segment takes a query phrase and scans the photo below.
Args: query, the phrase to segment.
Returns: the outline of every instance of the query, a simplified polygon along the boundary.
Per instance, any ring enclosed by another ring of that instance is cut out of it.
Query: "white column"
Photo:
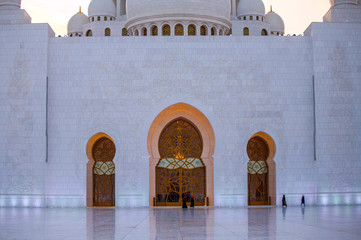
[[[236,0],[231,0],[231,15],[235,17],[236,17],[237,13],[237,11]]]
[[[118,8],[119,10],[119,15],[121,16],[126,14],[126,0],[118,0],[119,2]]]
[[[214,162],[213,157],[208,157],[210,158],[202,158],[202,159],[206,166],[206,197],[208,197],[209,201],[209,206],[214,206]]]
[[[156,196],[156,175],[155,173],[157,164],[159,160],[160,159],[150,158],[149,165],[149,205],[150,207],[153,206],[153,200]]]
[[[7,9],[11,10],[12,9],[20,9],[21,4],[21,0],[0,0],[0,9]]]
[[[117,19],[120,15],[120,0],[116,0],[116,17]]]

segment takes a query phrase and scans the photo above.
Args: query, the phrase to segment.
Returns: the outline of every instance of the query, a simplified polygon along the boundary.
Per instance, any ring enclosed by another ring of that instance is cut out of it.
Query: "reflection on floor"
[[[338,239],[346,240],[361,239],[361,206],[338,206],[336,207],[315,207],[297,208],[293,207],[283,208],[279,207],[261,208],[197,208],[193,209],[167,208],[122,209],[118,208],[83,208],[73,209],[21,208],[0,208],[0,239],[52,239],[78,239],[129,239],[133,240],[142,239],[220,239],[224,240],[231,239],[325,239],[329,240]]]

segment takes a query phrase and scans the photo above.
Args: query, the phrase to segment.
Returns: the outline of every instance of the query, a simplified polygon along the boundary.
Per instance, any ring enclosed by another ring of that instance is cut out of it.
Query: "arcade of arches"
[[[180,206],[184,197],[188,203],[193,194],[196,206],[214,206],[213,185],[213,156],[215,144],[214,132],[207,118],[200,112],[191,106],[184,104],[176,104],[163,111],[153,122],[148,135],[148,150],[150,154],[149,206]],[[115,206],[115,166],[113,160],[115,153],[115,144],[109,136],[103,133],[98,133],[90,139],[87,146],[88,161],[87,188],[87,206]],[[275,172],[275,164],[273,160],[275,152],[275,146],[272,138],[263,132],[259,132],[251,137],[247,145],[247,152],[249,159],[247,166],[248,180],[248,205],[276,205]]]

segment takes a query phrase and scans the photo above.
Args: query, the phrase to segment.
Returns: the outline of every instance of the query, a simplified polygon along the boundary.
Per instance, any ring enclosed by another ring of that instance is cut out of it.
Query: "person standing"
[[[285,195],[283,195],[282,201],[282,205],[283,207],[287,207],[287,205]]]
[[[183,203],[182,208],[187,208],[186,197],[185,195],[183,198]]]
[[[301,207],[305,207],[305,199],[303,194],[301,200],[301,206],[300,204]]]
[[[191,200],[191,206],[190,207],[194,208],[195,201],[194,196],[192,193]]]

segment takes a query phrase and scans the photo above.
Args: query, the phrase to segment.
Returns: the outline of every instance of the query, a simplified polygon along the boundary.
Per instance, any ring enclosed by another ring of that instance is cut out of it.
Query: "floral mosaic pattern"
[[[96,162],[94,166],[94,174],[99,175],[111,175],[115,174],[115,167],[113,162],[112,161],[109,161],[105,162]]]
[[[204,165],[200,159],[196,158],[177,159],[173,158],[164,158],[166,159],[161,159],[158,165],[158,167],[160,167],[170,169],[179,169],[177,168],[192,169],[202,167],[204,167]]]
[[[268,172],[268,170],[267,163],[264,161],[249,161],[248,164],[248,173],[251,174],[264,174]]]

